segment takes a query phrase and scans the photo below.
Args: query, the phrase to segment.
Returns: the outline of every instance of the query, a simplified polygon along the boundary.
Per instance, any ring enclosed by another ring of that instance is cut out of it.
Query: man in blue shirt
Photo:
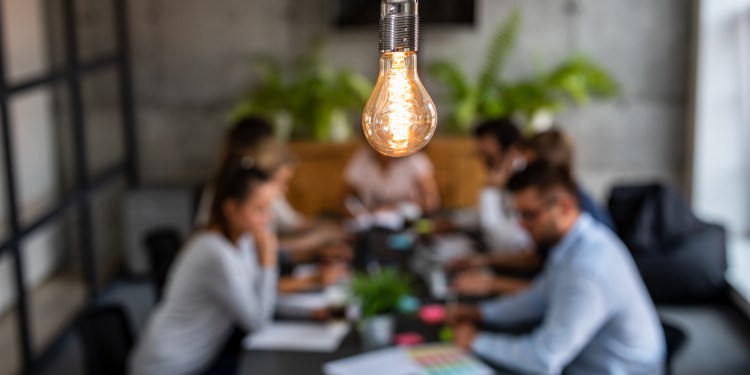
[[[523,141],[521,147],[521,151],[528,164],[536,160],[543,159],[552,164],[566,169],[571,176],[575,179],[574,167],[575,149],[572,139],[562,130],[558,128],[554,128],[549,130],[537,133]],[[615,225],[609,213],[592,199],[588,193],[577,183],[576,191],[579,207],[582,211],[587,213],[595,219],[609,228],[613,231],[616,231]]]
[[[559,374],[564,370],[571,374],[663,374],[665,362],[665,341],[656,311],[627,249],[611,231],[580,210],[576,197],[575,184],[567,171],[540,160],[513,176],[508,184],[523,225],[538,245],[550,250],[545,269],[529,290],[475,306],[460,306],[449,312],[449,318],[455,323],[454,332],[456,343],[499,365],[522,372],[541,374]],[[518,336],[477,332],[476,323],[481,322],[502,327],[541,320],[542,324],[530,334]]]

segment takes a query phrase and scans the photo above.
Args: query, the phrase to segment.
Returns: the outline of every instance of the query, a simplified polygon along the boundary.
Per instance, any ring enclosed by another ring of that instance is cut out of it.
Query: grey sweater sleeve
[[[259,267],[249,268],[225,256],[215,257],[215,264],[206,271],[210,273],[206,276],[216,281],[209,283],[211,294],[227,311],[243,329],[250,331],[258,329],[267,324],[272,320],[276,296],[278,273],[276,268],[268,269]]]

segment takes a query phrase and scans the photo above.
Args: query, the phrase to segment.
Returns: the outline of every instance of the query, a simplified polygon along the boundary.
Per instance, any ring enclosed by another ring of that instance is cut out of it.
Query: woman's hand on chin
[[[278,240],[275,234],[267,229],[263,228],[252,233],[258,253],[259,261],[263,268],[274,268],[277,266],[278,258]]]

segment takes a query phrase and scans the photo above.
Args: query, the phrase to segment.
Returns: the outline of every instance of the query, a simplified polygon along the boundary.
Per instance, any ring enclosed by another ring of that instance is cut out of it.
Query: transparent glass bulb
[[[416,152],[425,146],[433,136],[437,125],[437,113],[434,103],[425,89],[417,74],[417,57],[414,51],[406,52],[385,52],[381,54],[379,77],[374,89],[365,107],[362,120],[363,130],[366,138],[373,148],[384,155],[395,157],[407,156]]]

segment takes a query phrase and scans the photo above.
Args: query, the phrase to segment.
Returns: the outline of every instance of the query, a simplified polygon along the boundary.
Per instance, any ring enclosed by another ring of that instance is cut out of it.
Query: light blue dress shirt
[[[482,304],[480,308],[485,323],[506,326],[542,319],[542,324],[531,334],[519,336],[500,334],[480,333],[472,344],[473,350],[482,357],[505,367],[526,373],[541,374],[558,374],[565,370],[566,374],[664,374],[665,356],[665,339],[656,311],[629,252],[616,235],[583,212],[577,220],[570,232],[551,250],[545,271],[527,291]]]

